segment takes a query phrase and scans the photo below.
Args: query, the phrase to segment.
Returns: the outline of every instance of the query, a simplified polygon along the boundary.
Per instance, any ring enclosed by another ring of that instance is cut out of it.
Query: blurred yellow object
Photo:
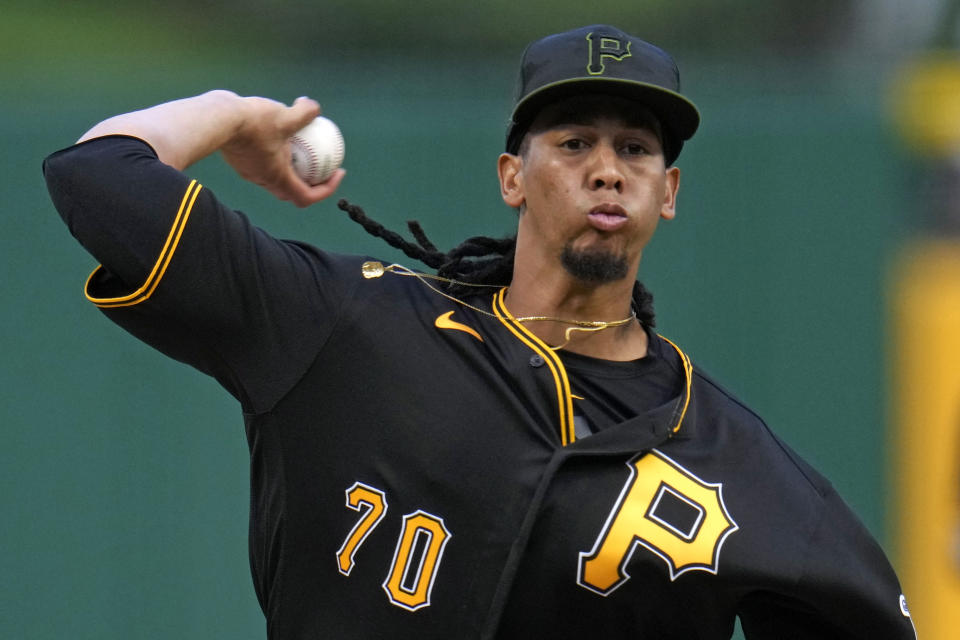
[[[895,75],[891,89],[893,116],[902,137],[913,150],[924,155],[942,156],[960,152],[960,52],[948,50],[928,52],[903,66]]]
[[[890,442],[896,498],[894,512],[897,549],[896,564],[919,637],[928,640],[955,640],[960,632],[960,516],[960,240],[918,240],[900,258],[890,296],[892,303],[892,326],[893,430]]]

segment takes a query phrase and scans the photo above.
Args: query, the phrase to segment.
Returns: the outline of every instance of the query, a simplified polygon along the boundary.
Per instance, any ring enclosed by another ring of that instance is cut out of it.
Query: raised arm
[[[329,197],[338,187],[345,174],[341,168],[326,182],[315,186],[308,185],[295,174],[291,164],[289,138],[319,114],[320,106],[310,98],[299,98],[290,106],[262,97],[242,97],[230,91],[214,90],[198,96],[172,101],[142,110],[114,116],[96,125],[84,134],[78,142],[109,135],[128,135],[142,139],[153,147],[161,161],[180,170],[217,151],[221,152],[224,158],[242,177],[263,187],[279,198],[304,207]]]
[[[290,163],[289,136],[318,114],[318,104],[304,97],[290,106],[263,98],[243,98],[227,91],[215,91],[106,119],[83,135],[78,143],[47,156],[42,167],[52,201],[73,235],[100,264],[86,281],[85,297],[126,330],[170,356],[216,377],[250,411],[263,410],[284,394],[310,364],[333,324],[347,288],[335,274],[344,268],[359,275],[359,267],[304,243],[276,239],[182,171],[190,164],[217,151],[244,177],[301,206],[332,195],[344,174],[338,171],[327,183],[312,188],[297,177]]]

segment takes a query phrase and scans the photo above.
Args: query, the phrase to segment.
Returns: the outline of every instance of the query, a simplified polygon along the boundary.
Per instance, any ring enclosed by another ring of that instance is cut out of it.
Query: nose
[[[611,144],[599,144],[593,149],[588,178],[590,187],[597,190],[604,189],[612,189],[622,193],[625,178],[620,166],[620,160],[616,151]]]

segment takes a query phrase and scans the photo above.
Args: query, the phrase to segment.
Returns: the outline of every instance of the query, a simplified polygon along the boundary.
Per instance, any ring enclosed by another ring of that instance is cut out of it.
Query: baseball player
[[[332,195],[345,175],[340,170],[326,183],[312,188],[295,177],[286,140],[319,113],[317,103],[303,98],[290,105],[218,91],[107,119],[43,164],[52,200],[75,237],[101,262],[86,283],[86,296],[114,322],[160,351],[214,376],[242,407],[251,456],[250,560],[269,638],[730,638],[738,615],[747,638],[902,639],[916,637],[900,585],[883,552],[827,482],[778,439],[760,418],[696,368],[681,348],[654,332],[650,296],[635,280],[641,256],[660,219],[673,219],[680,172],[673,162],[700,122],[696,107],[680,93],[678,69],[667,53],[611,26],[594,25],[534,41],[522,56],[516,103],[498,170],[503,201],[519,212],[515,239],[473,238],[449,253],[438,252],[415,224],[418,244],[407,243],[368,219],[357,206],[341,203],[357,221],[437,269],[435,273],[274,239],[183,172],[194,162],[216,151],[244,177],[303,207]]]

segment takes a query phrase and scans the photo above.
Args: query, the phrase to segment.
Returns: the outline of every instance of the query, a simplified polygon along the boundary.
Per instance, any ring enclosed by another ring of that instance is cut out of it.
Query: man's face
[[[505,203],[521,209],[517,249],[518,259],[531,258],[534,268],[553,268],[560,265],[581,282],[599,284],[634,276],[644,247],[649,242],[660,218],[672,219],[680,171],[665,167],[657,123],[629,100],[605,96],[575,97],[547,107],[540,113],[527,134],[518,156],[504,154],[500,159],[501,186]]]

